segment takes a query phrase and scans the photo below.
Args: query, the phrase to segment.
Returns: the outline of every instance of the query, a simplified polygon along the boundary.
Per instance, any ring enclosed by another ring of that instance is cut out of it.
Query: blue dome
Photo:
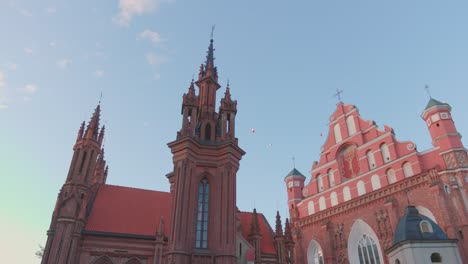
[[[419,214],[419,211],[413,206],[408,206],[405,210],[405,214],[400,220],[396,228],[393,240],[393,245],[403,241],[410,240],[447,240],[448,238],[439,226],[433,221],[429,218],[423,215]],[[433,232],[421,232],[421,222],[423,222]]]

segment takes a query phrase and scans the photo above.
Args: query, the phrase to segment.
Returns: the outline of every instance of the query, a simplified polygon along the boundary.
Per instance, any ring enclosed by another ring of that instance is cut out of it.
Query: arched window
[[[365,184],[363,181],[359,181],[357,184],[357,188],[358,194],[359,196],[364,194],[366,193]]]
[[[404,176],[407,177],[413,176],[413,172],[411,163],[410,162],[406,162],[402,165]]]
[[[323,191],[324,187],[323,182],[323,177],[322,175],[318,175],[317,178],[318,190],[319,192]]]
[[[348,135],[350,136],[356,133],[356,129],[354,121],[354,117],[352,116],[348,116],[346,120],[347,127],[348,131]]]
[[[422,220],[419,225],[420,227],[420,231],[423,233],[433,233],[433,229],[431,224],[427,221],[426,220]]]
[[[313,214],[315,213],[314,202],[312,201],[311,200],[308,204],[308,211],[309,215]]]
[[[329,181],[329,185],[330,187],[334,187],[335,185],[335,181],[333,171],[330,169],[327,174],[328,174]]]
[[[205,177],[199,184],[198,199],[198,207],[196,237],[196,248],[207,248],[207,238],[208,220],[209,198],[209,185],[208,181]]]
[[[205,140],[211,140],[211,125],[208,123],[205,127]]]
[[[348,240],[348,251],[349,263],[370,264],[384,264],[384,256],[380,247],[379,239],[374,231],[367,223],[360,219],[354,220],[354,222],[349,233]]]
[[[336,192],[332,192],[330,196],[331,204],[331,206],[334,206],[338,204],[338,199],[337,194]]]
[[[324,264],[323,256],[323,252],[321,247],[319,243],[317,241],[313,240],[309,243],[309,245],[307,251],[307,264]]]
[[[391,168],[386,171],[386,173],[387,179],[389,184],[392,184],[396,182],[396,177],[394,169]]]
[[[371,263],[380,264],[380,261],[378,249],[376,244],[374,240],[365,234],[364,233],[359,241],[358,248],[358,252],[359,260],[360,264],[364,264]]]
[[[374,175],[371,177],[372,189],[375,190],[379,189],[381,188],[380,177],[378,175]]]
[[[349,201],[351,198],[350,188],[347,186],[343,188],[343,200],[345,201]]]
[[[440,254],[438,253],[432,253],[431,256],[431,262],[434,263],[442,263],[442,258]]]
[[[325,210],[326,208],[326,202],[324,197],[323,196],[319,198],[319,207],[320,211]]]
[[[383,162],[386,163],[390,162],[391,160],[389,149],[387,145],[388,144],[383,143],[380,147],[381,152],[382,156]]]
[[[340,125],[338,124],[336,124],[333,129],[334,130],[335,142],[338,143],[342,141],[341,131],[340,129]]]
[[[367,161],[368,159],[369,170],[371,170],[375,168],[376,167],[375,162],[374,156],[371,150],[368,150],[366,153]]]

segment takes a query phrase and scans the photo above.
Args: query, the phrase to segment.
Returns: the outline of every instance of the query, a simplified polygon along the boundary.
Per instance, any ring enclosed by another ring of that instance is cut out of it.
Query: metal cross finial
[[[293,154],[292,158],[293,164],[293,168],[295,168],[295,157]]]
[[[427,95],[430,97],[428,98],[432,98],[431,94],[430,93],[429,87],[426,83],[424,90],[425,88]]]
[[[213,38],[215,27],[217,25],[213,24],[212,26],[211,35],[211,40],[213,40]]]
[[[341,101],[341,95],[343,92],[343,90],[341,90],[337,89],[335,95],[334,93],[334,97],[337,97],[339,101],[340,103]]]
[[[101,104],[102,96],[102,90],[100,94],[99,104]]]

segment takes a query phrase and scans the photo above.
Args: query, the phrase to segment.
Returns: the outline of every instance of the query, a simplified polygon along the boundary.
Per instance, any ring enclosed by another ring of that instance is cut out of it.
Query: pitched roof
[[[450,106],[447,103],[441,102],[437,100],[436,100],[431,97],[429,101],[424,110],[426,110],[434,106]]]
[[[264,215],[260,213],[257,213],[259,222],[260,232],[262,236],[261,249],[262,253],[271,254],[277,254],[274,244],[274,233]],[[248,236],[250,232],[250,227],[253,215],[253,212],[240,212],[240,217],[242,229],[242,234],[244,238],[248,241]]]
[[[160,218],[164,216],[164,231],[166,235],[170,233],[170,219],[172,199],[171,194],[167,192],[163,192],[110,185],[102,185],[99,189],[91,212],[86,225],[85,230],[92,231],[127,234],[154,236],[159,230]]]
[[[305,177],[304,175],[295,168],[294,168],[286,175],[289,176],[301,176]]]

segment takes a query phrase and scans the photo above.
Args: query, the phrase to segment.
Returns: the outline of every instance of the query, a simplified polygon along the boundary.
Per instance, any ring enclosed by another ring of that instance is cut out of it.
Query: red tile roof
[[[164,231],[167,236],[170,231],[170,219],[172,198],[171,193],[110,185],[102,185],[99,190],[86,226],[84,230],[103,232],[153,236],[158,232],[161,216],[164,216]]]
[[[262,253],[271,254],[277,254],[274,244],[274,233],[264,215],[257,212],[260,231],[262,235],[261,246]],[[252,212],[240,212],[240,217],[242,229],[242,234],[244,238],[248,241],[248,236],[250,232],[251,223],[253,214]]]

